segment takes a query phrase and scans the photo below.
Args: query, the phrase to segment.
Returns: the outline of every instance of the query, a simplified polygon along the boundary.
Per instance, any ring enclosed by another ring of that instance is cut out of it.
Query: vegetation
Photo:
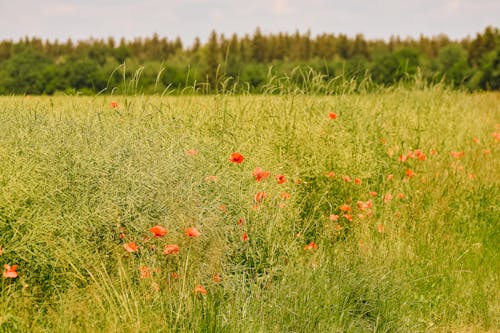
[[[367,79],[375,86],[389,86],[407,80],[417,74],[430,83],[443,82],[451,86],[468,90],[500,90],[500,32],[498,28],[488,27],[473,38],[452,41],[444,35],[416,39],[394,37],[389,40],[366,40],[361,34],[351,38],[345,35],[324,34],[312,37],[310,33],[280,34],[263,35],[258,28],[253,35],[225,37],[213,31],[205,45],[197,38],[190,47],[184,47],[180,39],[170,40],[155,35],[150,38],[129,40],[122,39],[118,42],[111,38],[107,40],[67,41],[43,41],[37,38],[27,38],[17,41],[7,40],[0,42],[0,94],[53,94],[59,92],[69,94],[80,93],[93,95],[104,91],[125,94],[120,84],[125,74],[127,79],[141,77],[137,89],[142,93],[165,92],[181,92],[212,93],[220,90],[221,86],[253,92],[263,92],[269,77],[278,77],[298,82],[303,80],[303,73],[311,71],[322,75],[322,81],[338,80],[362,82]]]
[[[221,94],[206,96],[58,96],[54,97],[6,96],[0,98],[0,262],[5,267],[0,282],[0,332],[158,331],[201,332],[403,332],[496,331],[500,330],[499,189],[500,96],[496,93],[465,94],[440,86],[429,87],[423,82],[413,86],[365,91],[356,83],[333,86],[335,96],[309,96],[301,87],[330,94],[332,90],[313,80],[297,86],[275,79],[260,96]],[[447,52],[461,54],[453,45]]]

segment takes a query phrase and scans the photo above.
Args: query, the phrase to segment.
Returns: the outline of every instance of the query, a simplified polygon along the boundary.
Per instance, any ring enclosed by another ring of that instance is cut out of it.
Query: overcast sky
[[[418,37],[421,33],[428,36],[444,33],[454,39],[475,35],[489,25],[500,27],[500,0],[416,0],[412,1],[398,0],[174,0],[87,0],[83,1],[41,0],[0,0],[0,39],[18,39],[25,36],[64,40],[70,37],[77,40],[92,37],[101,38],[110,36],[127,38],[151,36],[155,32],[170,39],[180,36],[185,43],[190,44],[197,35],[205,42],[212,29],[227,35],[234,33],[241,35],[247,33],[252,34],[258,25],[264,33],[277,32],[311,31],[312,35],[323,33],[344,33],[352,36],[361,32],[368,38],[387,38],[393,35]]]

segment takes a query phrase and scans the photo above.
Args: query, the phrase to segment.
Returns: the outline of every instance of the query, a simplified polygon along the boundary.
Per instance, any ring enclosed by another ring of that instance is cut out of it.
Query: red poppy
[[[176,254],[179,252],[179,248],[177,244],[169,244],[165,246],[163,254],[165,255]]]
[[[3,277],[6,278],[16,278],[18,275],[17,270],[18,266],[17,265],[13,265],[11,266],[7,264],[4,264],[5,271],[3,273]]]
[[[338,117],[336,113],[332,112],[331,111],[328,115],[329,118],[334,120],[335,119]]]
[[[189,237],[194,238],[200,236],[201,234],[198,230],[197,228],[192,227],[190,228],[185,229],[185,235]]]
[[[377,196],[377,192],[376,191],[372,191],[368,194],[371,194],[369,195],[373,197]]]
[[[317,244],[315,242],[311,242],[303,247],[305,248],[303,249],[310,251],[310,250],[314,250],[318,248]]]
[[[259,192],[255,194],[254,200],[258,203],[262,202],[266,196],[266,193],[262,191],[263,192]]]
[[[278,184],[282,184],[286,182],[287,181],[284,175],[280,174],[276,175],[275,177],[277,180]]]
[[[111,108],[117,108],[118,107],[118,103],[116,101],[112,101],[110,104]]]
[[[125,244],[123,244],[124,249],[128,252],[136,252],[139,248],[139,247],[134,241],[130,242]]]
[[[346,212],[351,211],[351,207],[349,205],[345,204],[344,204],[340,206],[340,210]]]
[[[333,221],[337,221],[339,219],[339,215],[333,214],[332,213],[329,217],[329,219]]]
[[[386,203],[392,200],[392,195],[388,193],[386,194],[385,194],[384,198],[384,202],[386,202]]]
[[[197,149],[191,149],[186,151],[186,155],[190,156],[194,156],[198,154],[198,153]]]
[[[348,220],[348,221],[352,222],[353,220],[353,216],[350,214],[345,214],[342,216]]]
[[[410,178],[414,177],[415,173],[412,171],[414,170],[408,169],[405,171],[405,175]]]
[[[232,153],[230,158],[229,161],[230,161],[237,164],[241,164],[244,160],[244,156],[237,152],[233,152],[235,153]]]
[[[222,281],[222,279],[220,275],[221,274],[215,273],[212,278],[213,282],[218,283]]]
[[[249,238],[247,233],[243,233],[242,236],[242,241],[244,242],[248,241],[248,237]]]
[[[179,277],[178,273],[174,272],[173,273],[172,271],[171,276],[173,279],[178,279]]]
[[[291,194],[285,191],[280,194],[280,195],[282,199],[286,200],[291,198]]]
[[[148,230],[153,233],[155,238],[161,237],[165,236],[168,232],[167,229],[162,226],[158,225],[157,225],[153,227]]]
[[[451,150],[450,155],[455,158],[460,158],[464,156],[464,152],[460,152],[452,151]]]
[[[347,182],[351,182],[351,180],[350,176],[347,176],[347,175],[343,177],[344,181]]]
[[[260,182],[262,180],[266,178],[270,175],[270,172],[264,171],[260,167],[256,167],[252,174],[255,177],[256,181]]]
[[[201,285],[197,285],[194,290],[194,293],[197,294],[206,294],[208,293],[206,289]]]
[[[140,277],[141,279],[148,278],[151,276],[151,271],[150,273],[149,267],[145,266],[141,266],[139,269],[140,273]]]
[[[332,178],[336,175],[335,174],[334,172],[330,172],[326,174],[326,177],[331,178]]]
[[[356,182],[354,183],[359,185],[362,184],[362,180],[359,178],[355,178],[354,182]]]
[[[0,254],[1,256],[3,252],[2,247],[0,244]]]

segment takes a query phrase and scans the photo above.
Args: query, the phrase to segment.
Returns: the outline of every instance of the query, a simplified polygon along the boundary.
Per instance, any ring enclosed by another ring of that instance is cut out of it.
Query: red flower
[[[455,158],[460,158],[464,156],[464,152],[458,152],[452,151],[451,150],[450,155]]]
[[[194,293],[197,294],[206,294],[208,293],[206,289],[201,285],[197,285],[194,290]]]
[[[347,175],[343,177],[344,181],[347,182],[351,182],[351,180],[350,176],[347,176]]]
[[[139,246],[134,242],[128,242],[130,243],[123,244],[124,249],[128,252],[136,252],[139,248]]]
[[[355,178],[354,182],[356,182],[354,183],[359,185],[362,184],[362,180],[359,178]]]
[[[373,197],[377,196],[377,192],[376,191],[372,191],[368,194],[371,194],[369,195]]]
[[[230,161],[237,164],[241,164],[243,162],[244,158],[244,156],[239,153],[235,152],[233,153],[232,153],[230,158],[229,161]]]
[[[305,246],[304,249],[309,251],[310,250],[314,250],[318,248],[317,244],[315,242],[311,242]]]
[[[169,244],[165,246],[163,254],[165,255],[176,254],[179,252],[179,248],[177,244]]]
[[[263,171],[262,168],[258,167],[256,167],[252,174],[255,177],[256,181],[260,182],[262,180],[266,178],[270,175],[270,172]]]
[[[286,200],[291,198],[291,194],[287,192],[285,192],[285,191],[280,194],[280,195],[282,199]]]
[[[243,217],[240,217],[237,222],[237,225],[241,226],[242,225],[243,225],[245,221]]]
[[[189,237],[194,238],[200,236],[201,234],[198,230],[197,228],[192,227],[190,228],[185,229],[185,235]]]
[[[266,196],[266,193],[264,192],[259,192],[255,194],[254,200],[258,203],[262,202]]]
[[[221,274],[215,273],[212,278],[212,281],[216,283],[218,283],[222,281],[222,279],[220,275]]]
[[[140,277],[141,279],[148,278],[152,275],[151,274],[149,268],[150,267],[145,266],[141,266],[139,269],[140,273]]]
[[[275,177],[277,180],[278,184],[282,184],[286,182],[287,181],[284,175],[280,174],[278,175],[275,176]]]
[[[328,173],[325,175],[329,178],[333,178],[335,175],[335,174],[333,171]]]
[[[118,107],[118,103],[116,101],[112,101],[110,104],[111,108],[117,108]]]
[[[242,241],[244,242],[248,241],[248,237],[249,238],[247,233],[243,233],[242,236]]]
[[[340,210],[346,212],[347,212],[351,211],[351,207],[349,205],[345,204],[344,204],[340,206]]]
[[[186,151],[186,155],[190,156],[194,156],[198,154],[198,153],[197,149],[191,149]]]
[[[163,226],[157,225],[153,227],[148,230],[153,233],[155,238],[161,237],[165,236],[168,232]]]
[[[386,203],[392,200],[392,195],[388,193],[386,194],[385,194],[384,198],[384,202],[386,202]]]
[[[16,265],[12,265],[12,266],[5,264],[4,265],[5,270],[3,273],[3,277],[6,278],[16,278],[18,275],[17,270],[18,266]]]
[[[337,114],[333,112],[330,112],[328,115],[329,118],[334,120],[335,119],[337,118]]]
[[[411,169],[407,169],[405,173],[407,177],[412,178],[415,174]]]
[[[333,221],[337,221],[339,219],[339,215],[333,214],[332,213],[329,217],[329,219]]]

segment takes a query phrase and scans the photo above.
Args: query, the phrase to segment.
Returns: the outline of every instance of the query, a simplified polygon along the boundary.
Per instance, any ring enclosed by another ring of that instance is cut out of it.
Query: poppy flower
[[[392,195],[388,193],[384,196],[384,202],[386,202],[386,203],[392,200]]]
[[[333,214],[332,213],[329,217],[329,219],[333,221],[337,221],[339,219],[339,215]]]
[[[241,226],[242,225],[243,225],[245,220],[244,219],[243,217],[240,217],[237,222],[237,225]]]
[[[346,212],[351,211],[351,207],[349,205],[345,204],[344,204],[340,206],[340,210],[344,212]]]
[[[255,177],[256,181],[260,182],[262,180],[266,178],[270,175],[270,172],[265,171],[264,172],[262,168],[258,167],[256,167],[252,174],[253,177]]]
[[[286,182],[287,181],[284,175],[280,174],[278,175],[275,176],[275,177],[277,180],[278,184],[282,184]]]
[[[402,199],[406,196],[402,193],[399,193],[397,196],[398,199]]]
[[[336,117],[338,117],[336,113],[332,112],[331,111],[328,115],[329,118],[333,120],[336,119],[338,118]]]
[[[254,200],[258,203],[262,202],[266,196],[266,193],[264,192],[259,192],[255,194]]]
[[[282,199],[286,200],[291,198],[291,194],[285,191],[280,194],[280,195]]]
[[[371,194],[369,195],[373,197],[377,196],[377,192],[376,191],[372,191],[368,193]]]
[[[464,156],[464,152],[461,152],[451,151],[450,154],[453,158],[460,158]]]
[[[244,156],[237,152],[233,152],[235,153],[232,153],[230,159],[229,157],[229,161],[230,161],[237,164],[241,164],[244,160]]]
[[[185,229],[185,235],[189,237],[194,238],[200,236],[201,234],[198,230],[197,228],[192,227],[190,228]]]
[[[1,256],[3,252],[2,247],[0,244],[0,254]]]
[[[136,252],[139,248],[139,247],[134,241],[130,242],[125,244],[123,244],[124,249],[128,252]]]
[[[411,178],[416,174],[412,171],[414,170],[408,169],[405,171],[405,175],[410,178]]]
[[[165,236],[168,232],[167,229],[162,226],[158,225],[157,225],[153,227],[148,230],[153,233],[155,238],[161,237]]]
[[[310,242],[310,243],[304,246],[304,250],[308,250],[308,251],[317,249],[318,247],[316,243],[314,242]]]
[[[221,276],[217,273],[215,273],[212,278],[212,281],[216,283],[218,283],[222,281],[222,280]]]
[[[191,149],[186,151],[186,155],[191,156],[196,156],[198,153],[197,149]]]
[[[479,138],[475,137],[473,138],[473,142],[477,144],[481,142],[480,141]]]
[[[178,273],[174,272],[173,273],[172,271],[171,276],[173,279],[178,279],[179,277]]]
[[[355,178],[354,183],[358,185],[362,184],[362,180],[359,178]]]
[[[335,174],[334,172],[330,172],[326,174],[326,177],[331,178],[332,178],[336,175]]]
[[[118,103],[116,101],[112,101],[110,104],[111,108],[117,108],[118,107]]]
[[[343,177],[344,181],[347,182],[351,182],[351,178],[350,177],[346,175],[346,176]]]
[[[141,279],[148,278],[151,276],[151,271],[150,273],[149,267],[145,266],[141,266],[139,269],[140,273],[140,277]]]
[[[4,264],[5,271],[3,273],[3,277],[6,278],[16,278],[18,275],[17,270],[18,266],[17,265],[13,265],[11,266],[7,264]]]
[[[166,244],[163,253],[164,255],[177,254],[179,252],[179,248],[177,244],[168,244],[167,246]]]
[[[247,233],[243,233],[242,236],[242,241],[244,242],[248,241],[248,237],[249,238]]]
[[[351,222],[353,221],[353,216],[350,214],[344,214],[343,217],[347,219],[350,223]]]
[[[194,293],[197,294],[206,294],[208,293],[206,289],[201,285],[197,285],[194,290]]]
[[[379,233],[383,233],[385,230],[385,229],[384,225],[380,224],[377,225],[377,230]]]
[[[392,175],[394,174],[391,174],[387,175],[386,179],[387,177],[387,180],[392,180],[394,176]]]
[[[483,155],[488,155],[492,152],[491,151],[490,149],[485,149],[483,153],[485,154]]]

